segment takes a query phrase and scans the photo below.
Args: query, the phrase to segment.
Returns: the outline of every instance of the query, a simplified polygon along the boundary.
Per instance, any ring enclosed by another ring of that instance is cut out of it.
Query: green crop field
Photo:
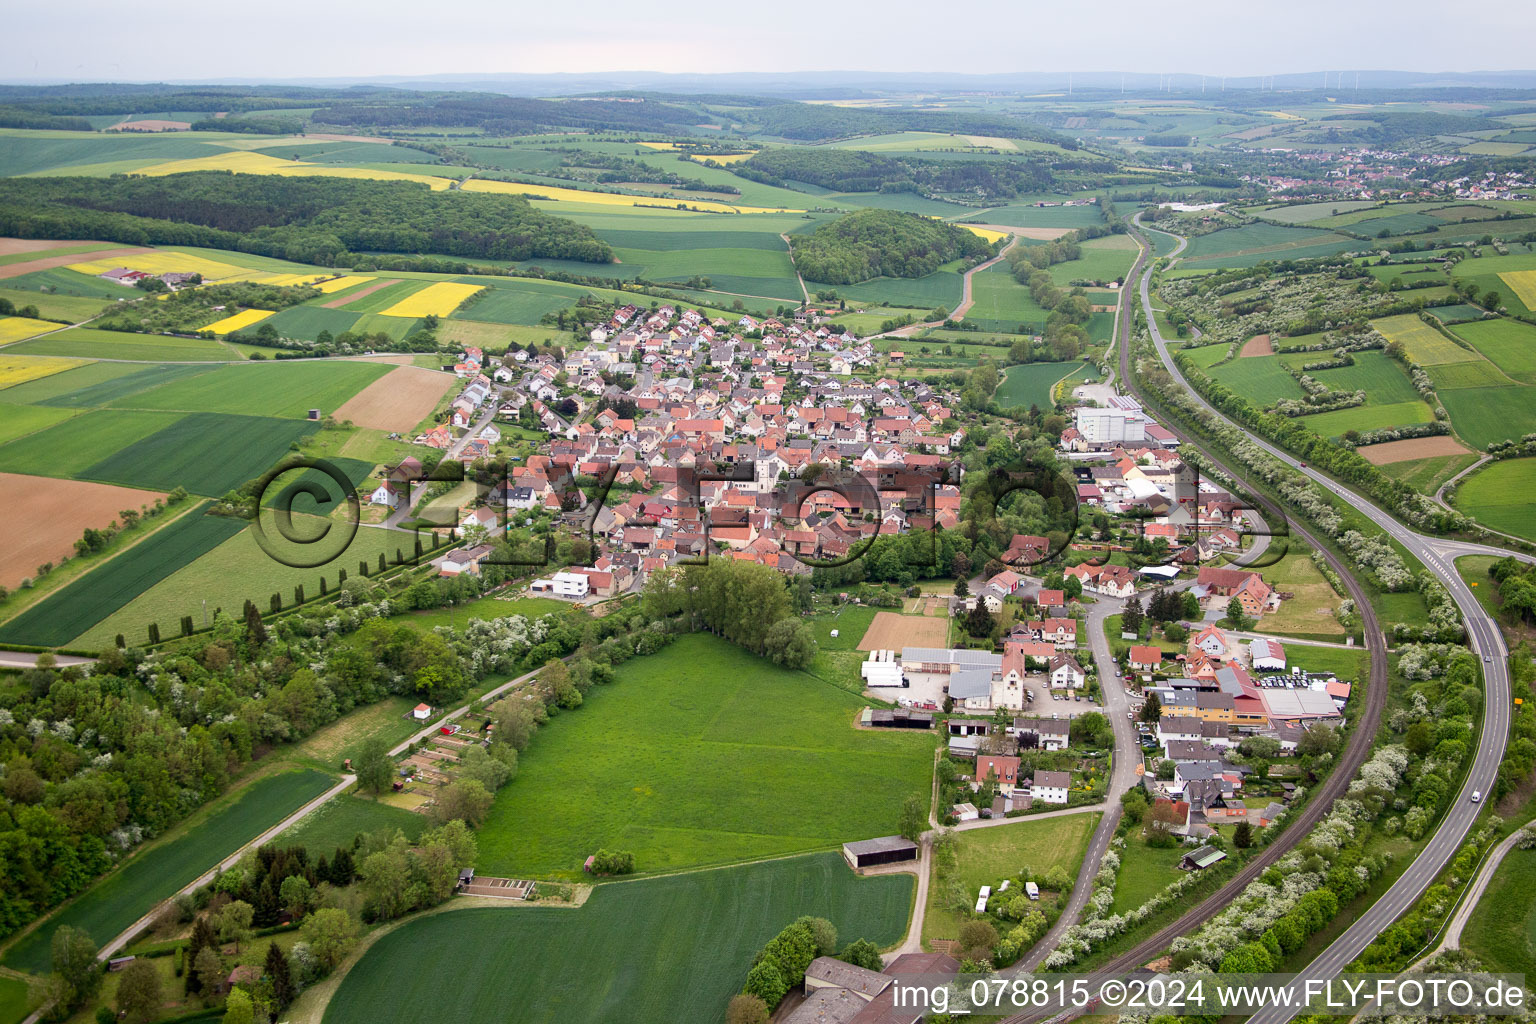
[[[173,839],[144,848],[9,948],[0,962],[13,969],[45,974],[49,966],[51,937],[56,928],[67,925],[85,930],[97,944],[105,943],[165,899],[329,787],[332,777],[315,770],[287,771],[258,780],[235,794],[197,813]]]
[[[362,314],[349,310],[325,308],[318,304],[305,304],[284,309],[264,322],[270,324],[281,336],[311,341],[316,340],[321,331],[329,331],[333,337],[347,331],[353,331]]]
[[[1377,203],[1370,200],[1357,200],[1353,201],[1323,202],[1280,207],[1261,211],[1259,216],[1286,224],[1305,224],[1327,219],[1353,211],[1366,210],[1377,207]]]
[[[147,580],[106,612],[78,625],[68,639],[87,650],[109,644],[118,632],[136,639],[143,636],[150,622],[158,622],[164,636],[176,632],[181,615],[192,615],[197,626],[203,626],[204,605],[210,618],[218,607],[235,616],[249,598],[265,613],[272,593],[280,594],[285,608],[292,603],[294,587],[303,584],[307,597],[318,596],[320,578],[325,577],[330,587],[336,586],[339,568],[356,575],[359,560],[367,560],[373,572],[380,552],[392,563],[397,546],[408,559],[414,550],[411,536],[401,532],[359,527],[349,546],[330,563],[316,568],[292,568],[271,558],[242,520],[223,520],[235,523],[236,531],[222,533],[189,558],[181,558],[152,580]],[[340,522],[332,521],[333,532],[313,550],[284,546],[280,548],[307,556],[332,553],[344,538]],[[323,524],[314,518],[295,513],[294,533],[307,537],[316,536]]]
[[[1075,878],[1100,815],[1085,813],[1033,821],[1020,819],[1006,825],[957,833],[956,864],[951,877],[956,878],[969,894],[974,894],[985,884],[996,890],[1002,880],[1026,872],[1045,874],[1059,867],[1070,878]],[[923,940],[958,938],[960,926],[975,915],[951,910],[943,905],[940,885],[931,882],[923,924]]]
[[[202,361],[231,361],[241,358],[238,354],[218,341],[84,328],[69,328],[43,337],[9,346],[8,351],[25,354],[155,362]]]
[[[1385,464],[1379,467],[1384,474],[1426,494],[1433,494],[1439,486],[1476,460],[1477,456],[1472,454],[1460,454],[1418,459]]]
[[[328,802],[273,841],[279,846],[302,845],[307,849],[312,862],[323,856],[329,857],[339,845],[350,847],[355,836],[385,830],[402,832],[413,842],[430,823],[424,815],[359,796],[343,795]]]
[[[1330,243],[1340,237],[1325,231],[1269,224],[1260,222],[1237,227],[1226,228],[1191,238],[1183,258],[1189,261],[1252,253],[1273,253],[1276,259],[1290,258],[1287,250]]]
[[[1415,400],[1388,404],[1368,403],[1364,405],[1302,417],[1302,422],[1315,432],[1325,437],[1337,437],[1352,429],[1359,431],[1433,421],[1433,410],[1422,400]]]
[[[454,318],[460,318],[501,323],[534,325],[546,314],[570,307],[579,296],[581,292],[556,284],[518,279],[491,279],[489,290],[453,314]]]
[[[181,418],[177,413],[113,409],[88,412],[0,447],[0,471],[51,476],[75,477],[118,450],[129,446],[171,425]]]
[[[1022,323],[1036,325],[1042,331],[1048,312],[1035,301],[1028,287],[1017,283],[1006,263],[1002,263],[972,276],[973,304],[965,319],[1002,325],[1001,329],[1013,329]]]
[[[1051,362],[1013,365],[1004,370],[1004,378],[995,395],[999,407],[1004,408],[1039,406],[1044,411],[1053,408],[1052,393],[1054,385],[1065,377],[1083,371],[1089,364],[1073,362]]]
[[[381,938],[349,971],[325,1009],[324,1024],[366,1024],[385,1019],[495,1020],[504,1024],[632,1024],[639,1021],[720,1020],[731,996],[740,990],[755,951],[801,914],[827,917],[837,929],[839,946],[863,937],[882,947],[900,941],[910,914],[913,886],[911,874],[856,878],[837,854],[828,853],[736,867],[601,885],[579,910],[554,907],[476,908],[417,918]]]
[[[1462,938],[1462,948],[1473,954],[1486,969],[1536,975],[1536,903],[1529,896],[1536,887],[1536,852],[1516,848],[1510,851],[1493,876],[1467,923]]]
[[[202,515],[202,505],[23,611],[20,615],[0,625],[0,642],[42,646],[64,645],[84,631],[182,567],[190,563],[245,528],[242,520]],[[177,632],[173,622],[163,623],[167,638]]]
[[[836,290],[847,299],[850,305],[874,304],[904,306],[926,310],[941,306],[952,310],[961,300],[963,293],[963,282],[960,274],[950,268],[916,279],[882,277],[852,285],[836,286]],[[806,285],[813,293],[823,286],[808,280]]]
[[[1428,311],[1443,324],[1454,325],[1482,319],[1486,315],[1486,311],[1477,306],[1464,303],[1459,303],[1454,305],[1433,307]],[[1432,291],[1435,289],[1425,289],[1425,291]]]
[[[4,404],[0,402],[0,445],[53,425],[76,414],[70,410],[33,406]]]
[[[95,408],[166,383],[208,372],[212,368],[201,364],[169,364],[156,366],[128,363],[97,362],[47,379],[51,387],[39,387],[44,381],[31,382],[21,387],[27,388],[28,400],[41,405],[78,408]]]
[[[1524,253],[1506,256],[1492,255],[1463,260],[1453,267],[1452,276],[1456,281],[1471,283],[1481,295],[1491,290],[1499,294],[1501,303],[1514,315],[1523,315],[1536,312],[1500,275],[1507,273],[1536,270],[1536,255]],[[1508,221],[1498,225],[1498,233],[1506,237],[1511,237],[1506,232]],[[1488,229],[1488,224],[1473,228],[1479,234]]]
[[[1468,342],[1512,378],[1526,384],[1536,384],[1536,327],[1519,321],[1498,319],[1456,325],[1451,331]]]
[[[1297,382],[1283,368],[1274,355],[1261,357],[1237,358],[1226,363],[1212,367],[1207,371],[1212,377],[1238,393],[1262,405],[1267,405],[1284,398],[1302,398],[1304,393]]]
[[[489,323],[468,319],[451,319],[442,322],[438,332],[439,339],[445,343],[479,347],[487,353],[503,353],[513,341],[522,346],[548,343],[568,348],[577,344],[575,334],[548,327],[498,323]]]
[[[1371,325],[1390,342],[1397,342],[1403,345],[1410,359],[1426,367],[1438,364],[1478,359],[1477,354],[1454,343],[1433,327],[1425,323],[1414,313],[1373,320]]]
[[[1443,404],[1450,414],[1453,426],[1461,437],[1477,448],[1484,448],[1493,441],[1515,439],[1536,430],[1536,389],[1517,386],[1441,390],[1437,392]]]
[[[845,841],[892,833],[904,798],[928,793],[932,736],[879,736],[851,728],[862,701],[805,673],[786,671],[711,636],[685,636],[661,653],[620,666],[616,683],[591,691],[581,710],[551,720],[523,756],[517,778],[500,792],[480,835],[480,867],[488,873],[580,878],[582,861],[599,847],[633,851],[639,871],[652,872],[823,849]],[[858,801],[830,803],[822,798],[831,785],[859,794]]]
[[[965,211],[963,218],[968,221],[1014,227],[1077,228],[1104,223],[1102,213],[1096,204],[1085,205],[1040,207],[1029,205],[1010,205],[978,211]]]
[[[426,289],[433,282],[429,280],[398,280],[366,295],[344,304],[341,308],[352,313],[378,313],[413,294]]]
[[[1494,529],[1536,540],[1536,518],[1531,511],[1531,495],[1536,493],[1536,458],[1518,458],[1493,462],[1462,480],[1456,488],[1455,507]]]
[[[112,406],[142,409],[165,409],[258,416],[303,418],[310,408],[319,408],[323,415],[333,412],[355,394],[392,369],[390,365],[356,361],[307,361],[233,364],[191,378],[166,384],[145,392],[113,402]]]
[[[169,490],[179,485],[196,494],[219,497],[268,471],[290,452],[293,443],[319,429],[314,421],[199,413],[186,414],[155,433],[125,447],[80,472],[83,478]]]
[[[1334,390],[1347,392],[1365,390],[1368,404],[1380,405],[1419,401],[1420,397],[1412,386],[1412,382],[1398,363],[1379,351],[1367,351],[1352,353],[1355,365],[1334,369],[1307,371],[1310,375]],[[1277,357],[1285,364],[1298,368],[1309,361],[1318,361],[1329,356],[1325,353],[1289,353]]]

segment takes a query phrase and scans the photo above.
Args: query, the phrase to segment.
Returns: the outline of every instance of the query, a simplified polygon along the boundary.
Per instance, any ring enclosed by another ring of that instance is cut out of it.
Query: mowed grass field
[[[1075,877],[1100,814],[1086,813],[1032,821],[1024,817],[1009,824],[957,833],[957,862],[952,875],[973,895],[984,885],[991,885],[995,891],[1002,880],[1026,871],[1044,874],[1059,866],[1071,879]],[[922,937],[925,943],[933,939],[957,939],[962,924],[972,916],[947,909],[941,902],[941,887],[936,876],[930,883]]]
[[[1506,855],[1468,921],[1462,936],[1462,948],[1474,954],[1487,969],[1536,975],[1536,904],[1529,896],[1536,888],[1536,851],[1513,849]]]
[[[245,528],[242,520],[202,515],[201,505],[140,542],[69,583],[0,626],[0,641],[25,645],[62,646],[163,579]],[[177,631],[174,623],[168,622],[162,626],[167,639]]]
[[[339,568],[355,576],[359,561],[367,559],[371,573],[381,552],[392,564],[398,547],[408,559],[413,551],[413,537],[399,531],[359,528],[348,547],[328,564],[313,568],[294,568],[272,559],[243,520],[218,520],[235,523],[236,529],[224,533],[190,558],[182,558],[102,614],[80,623],[68,639],[91,650],[111,643],[119,632],[134,642],[141,642],[150,623],[158,621],[163,637],[175,634],[182,615],[191,615],[201,628],[204,602],[210,619],[216,608],[238,617],[246,599],[253,600],[265,614],[272,593],[280,594],[285,608],[293,602],[295,585],[304,585],[306,597],[318,596],[321,576],[333,590],[337,583]],[[345,534],[342,523],[332,519],[326,540],[312,547],[279,544],[279,550],[308,558],[337,550]],[[318,517],[294,514],[294,534],[315,537],[325,525]],[[279,538],[269,520],[268,536]]]
[[[1274,356],[1238,358],[1205,370],[1214,378],[1240,394],[1259,404],[1267,406],[1281,399],[1304,397],[1304,393],[1294,378],[1289,375]]]
[[[1438,364],[1472,360],[1477,358],[1476,353],[1457,345],[1413,313],[1373,320],[1371,325],[1390,342],[1401,343],[1412,361],[1426,367]]]
[[[58,927],[66,925],[85,930],[97,944],[106,943],[167,897],[331,786],[331,777],[315,770],[281,772],[261,779],[201,811],[179,829],[175,838],[148,846],[133,854],[126,862],[15,943],[0,958],[6,967],[41,974],[49,970],[51,936]]]
[[[684,636],[658,655],[635,659],[620,667],[616,683],[592,690],[582,708],[552,720],[524,753],[517,778],[500,792],[480,835],[480,869],[490,874],[581,879],[583,859],[600,847],[632,851],[640,872],[664,871],[830,848],[846,841],[892,834],[902,801],[911,794],[927,799],[933,736],[880,735],[852,728],[863,701],[808,674],[783,669],[712,636]],[[828,799],[833,791],[857,795],[857,799]]]
[[[350,847],[355,836],[386,830],[403,832],[408,840],[414,841],[430,823],[424,815],[359,796],[344,795],[331,800],[273,841],[283,847],[298,845],[305,847],[312,862],[323,856],[329,858],[339,846]]]
[[[1536,512],[1532,508],[1532,495],[1536,495],[1536,457],[1496,461],[1480,469],[1461,481],[1457,487],[1454,502],[1457,508],[1493,529],[1536,540]]]
[[[915,880],[906,873],[858,879],[835,852],[736,867],[601,885],[579,910],[553,906],[481,907],[416,918],[381,938],[348,972],[326,1007],[324,1024],[364,1024],[393,1019],[495,1020],[504,1024],[636,1024],[641,1021],[719,1021],[731,996],[740,990],[754,953],[774,934],[801,915],[825,916],[837,928],[839,946],[863,937],[883,947],[898,942],[907,925]]]
[[[1043,410],[1049,410],[1053,407],[1052,392],[1056,383],[1068,376],[1084,372],[1089,364],[1077,362],[1042,363],[1020,364],[1008,367],[995,395],[998,405],[1002,408],[1037,406]]]

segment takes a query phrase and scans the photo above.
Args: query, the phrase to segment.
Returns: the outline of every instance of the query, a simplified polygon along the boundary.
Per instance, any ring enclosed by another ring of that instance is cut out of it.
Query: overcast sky
[[[1164,0],[1065,0],[924,0],[779,0],[775,2],[586,0],[558,3],[519,0],[204,0],[187,3],[125,4],[118,0],[49,0],[10,4],[0,20],[7,38],[0,80],[142,81],[627,70],[711,72],[849,70],[993,72],[1064,71],[1178,71],[1232,76],[1322,70],[1485,71],[1536,67],[1536,2],[1501,0],[1460,8],[1435,0]]]

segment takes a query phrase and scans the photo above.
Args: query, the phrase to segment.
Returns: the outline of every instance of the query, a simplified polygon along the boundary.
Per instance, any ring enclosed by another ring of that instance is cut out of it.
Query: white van
[[[1025,889],[1027,897],[1033,901],[1038,901],[1039,897],[1039,890],[1037,884],[1031,881],[1025,883]]]

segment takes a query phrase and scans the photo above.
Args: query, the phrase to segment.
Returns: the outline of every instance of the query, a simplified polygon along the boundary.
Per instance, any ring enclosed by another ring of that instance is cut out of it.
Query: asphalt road
[[[1298,983],[1335,976],[1414,903],[1459,849],[1483,806],[1471,802],[1472,792],[1491,793],[1506,744],[1511,712],[1510,686],[1506,661],[1508,653],[1497,624],[1486,614],[1454,567],[1454,558],[1466,553],[1504,551],[1486,546],[1418,534],[1366,499],[1246,430],[1250,440],[1272,456],[1329,490],[1372,521],[1427,566],[1456,601],[1466,626],[1468,647],[1484,660],[1485,691],[1484,714],[1478,745],[1465,782],[1429,843],[1406,871],[1321,954],[1298,975]],[[1232,422],[1207,403],[1183,378],[1151,313],[1150,269],[1140,277],[1139,290],[1150,333],[1162,364],[1200,405],[1226,422]],[[1281,1024],[1295,1016],[1298,1010],[1272,1005],[1251,1018],[1255,1024]],[[1363,611],[1369,605],[1356,599]],[[1336,769],[1329,781],[1342,775]]]

